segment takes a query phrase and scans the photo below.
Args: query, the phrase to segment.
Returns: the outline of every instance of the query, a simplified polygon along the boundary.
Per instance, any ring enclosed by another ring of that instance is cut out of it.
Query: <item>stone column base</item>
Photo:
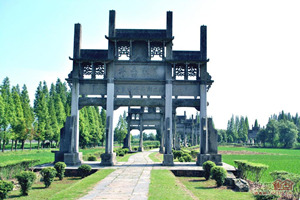
[[[79,165],[81,164],[82,156],[82,152],[77,152],[79,153],[64,153],[64,161],[67,166],[74,166]]]
[[[198,154],[197,157],[197,161],[196,165],[201,166],[202,166],[204,162],[209,160],[213,162],[217,165],[222,165],[222,159],[221,154]]]
[[[101,154],[101,161],[100,165],[105,166],[112,166],[116,164],[116,153],[105,153]]]
[[[173,155],[174,154],[164,154],[164,157],[162,165],[167,166],[174,166]]]
[[[144,148],[143,147],[139,147],[138,150],[138,152],[143,152],[144,150]]]
[[[164,147],[160,147],[159,149],[159,153],[163,154],[164,152]]]

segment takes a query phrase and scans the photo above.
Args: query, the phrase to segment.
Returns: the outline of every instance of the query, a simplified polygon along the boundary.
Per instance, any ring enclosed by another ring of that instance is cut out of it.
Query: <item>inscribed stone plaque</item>
[[[153,65],[141,64],[135,65],[133,64],[129,65],[121,64],[116,64],[115,67],[114,76],[115,80],[160,80],[164,80],[165,72],[165,66],[163,65]]]
[[[164,85],[151,85],[145,84],[137,85],[119,84],[115,84],[115,94],[118,95],[155,95],[160,96],[164,95]]]

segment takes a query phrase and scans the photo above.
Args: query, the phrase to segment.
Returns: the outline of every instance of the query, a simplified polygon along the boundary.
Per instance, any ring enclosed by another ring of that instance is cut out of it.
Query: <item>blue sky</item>
[[[141,0],[125,1],[61,0],[0,0],[0,81],[9,76],[12,85],[21,84],[27,84],[32,100],[39,81],[47,80],[48,86],[58,78],[65,79],[71,69],[72,62],[67,57],[72,56],[74,23],[82,23],[82,48],[97,49],[107,49],[107,41],[104,36],[108,34],[108,14],[111,9],[116,10],[116,28],[137,28],[164,29],[166,25],[166,11],[173,10],[173,20],[174,50],[199,50],[200,25],[204,24],[208,26],[208,55],[210,59],[208,70],[215,81],[208,94],[209,107],[208,114],[213,117],[217,128],[226,128],[227,122],[232,114],[248,116],[251,125],[257,117],[260,125],[265,125],[270,115],[284,110],[293,114],[300,113],[299,75],[300,71],[299,51],[300,45],[300,29],[299,25],[300,13],[300,2],[296,0],[219,0],[161,1],[157,0],[145,1]],[[177,110],[181,115],[183,110]],[[191,115],[194,111],[188,110]]]

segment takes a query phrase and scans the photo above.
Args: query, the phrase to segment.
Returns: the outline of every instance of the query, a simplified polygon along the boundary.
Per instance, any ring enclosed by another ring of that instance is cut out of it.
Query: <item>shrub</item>
[[[180,156],[181,157],[183,153],[182,151],[174,150],[173,151],[174,159],[178,158],[178,160]]]
[[[22,172],[16,176],[17,179],[19,184],[21,187],[21,193],[23,196],[27,196],[29,191],[30,190],[32,185],[36,178],[36,174],[34,172],[30,171],[24,171]]]
[[[259,200],[276,200],[280,197],[274,194],[258,194],[253,196],[256,198],[254,199]]]
[[[56,173],[57,177],[59,177],[59,180],[63,180],[64,175],[65,171],[66,164],[63,162],[57,162],[56,164],[55,162],[54,168],[56,169],[57,175]]]
[[[239,170],[240,170],[241,174],[241,178],[246,179],[247,179],[247,161],[245,160],[235,160],[234,162]]]
[[[180,162],[184,162],[185,160],[184,161],[183,157],[179,157],[178,160]]]
[[[4,199],[7,198],[7,195],[9,191],[12,191],[14,186],[12,182],[8,181],[0,180],[0,199]]]
[[[212,177],[216,182],[218,187],[222,186],[224,184],[226,176],[227,176],[227,172],[224,168],[219,166],[216,166],[212,168],[211,171]]]
[[[56,176],[56,172],[55,168],[51,167],[46,167],[48,168],[43,168],[40,173],[41,173],[42,177],[43,177],[43,181],[45,185],[46,188],[48,188],[54,180],[55,176]]]
[[[88,157],[88,161],[96,161],[97,159],[95,155],[89,155]]]
[[[125,154],[123,150],[124,149],[120,149],[116,151],[116,155],[119,156],[120,156],[121,153],[124,157]]]
[[[203,163],[204,176],[207,181],[210,177],[210,173],[212,168],[216,166],[214,162],[211,161],[207,161]]]
[[[83,178],[87,176],[89,175],[87,174],[89,174],[91,170],[91,166],[84,164],[85,165],[81,165],[78,169],[79,173],[81,176]]]
[[[191,162],[192,158],[190,154],[186,153],[185,152],[182,156],[182,158],[183,158],[185,162]]]
[[[191,153],[190,153],[193,158],[196,158],[197,156],[200,152],[199,151],[191,150]]]
[[[249,178],[250,176],[255,182],[259,182],[260,179],[263,174],[268,168],[268,166],[263,164],[257,163],[247,162],[249,161],[243,160],[236,160],[234,161],[237,166],[238,169],[241,170],[241,177],[245,179]]]
[[[124,148],[123,150],[126,155],[129,151],[129,149],[128,148]]]
[[[122,151],[118,153],[120,154],[117,156],[122,156],[122,157],[126,154]]]

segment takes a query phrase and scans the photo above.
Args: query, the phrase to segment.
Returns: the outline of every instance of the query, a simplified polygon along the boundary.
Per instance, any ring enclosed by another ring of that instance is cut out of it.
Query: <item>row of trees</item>
[[[34,140],[38,141],[38,148],[46,142],[49,140],[51,147],[54,141],[57,148],[60,136],[60,130],[64,125],[66,117],[70,115],[71,93],[66,84],[59,79],[57,79],[56,84],[52,83],[49,90],[46,82],[40,82],[37,88],[33,105],[33,107],[31,106],[27,88],[25,84],[20,90],[19,85],[11,87],[10,82],[7,76],[0,87],[0,147],[4,152],[5,146],[10,140],[13,146],[17,147],[19,140],[22,144],[21,148],[24,149],[25,140],[29,140],[31,149],[31,141]],[[104,108],[100,112],[98,107],[86,107],[80,110],[80,125],[79,129],[80,141],[80,146],[83,147],[99,145],[101,142],[103,143],[106,120],[106,114]]]
[[[233,142],[237,143],[238,142],[247,142],[248,138],[248,134],[249,126],[248,117],[246,116],[247,117],[240,116],[240,117],[232,115],[231,119],[228,122],[227,126],[227,130],[219,130],[218,132],[219,138],[219,142],[231,143]],[[255,123],[258,127],[257,121],[256,119]]]
[[[298,142],[300,142],[300,119],[298,115],[293,116],[289,113],[285,114],[283,110],[279,115],[275,115],[275,114],[270,117],[266,127],[263,127],[259,132],[257,136],[257,140],[264,146],[279,147],[287,148],[291,148]]]

